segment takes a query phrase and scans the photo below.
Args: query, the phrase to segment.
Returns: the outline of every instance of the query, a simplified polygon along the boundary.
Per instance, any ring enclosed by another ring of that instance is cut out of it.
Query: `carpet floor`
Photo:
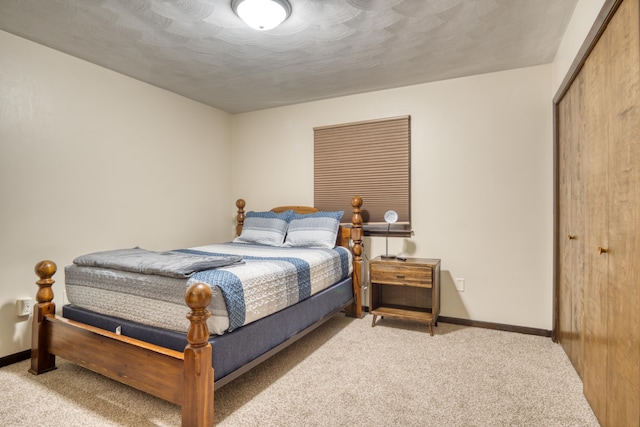
[[[332,319],[309,335],[215,393],[215,423],[221,426],[330,426],[353,425],[408,426],[494,426],[587,427],[599,425],[582,393],[582,383],[561,347],[549,338],[441,323],[435,329],[435,336],[430,337],[425,327],[415,323],[382,318],[373,329],[370,315],[359,321],[341,315]],[[0,391],[2,395],[0,426],[180,426],[180,408],[58,358],[58,370],[37,376],[28,373],[29,361],[20,362],[0,369]]]

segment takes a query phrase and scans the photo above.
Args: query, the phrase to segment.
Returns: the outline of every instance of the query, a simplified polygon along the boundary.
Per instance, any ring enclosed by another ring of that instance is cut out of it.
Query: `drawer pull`
[[[400,279],[404,279],[405,277],[405,275],[401,274],[396,274],[396,278]]]
[[[608,251],[608,249],[600,247],[598,247],[598,250],[599,254],[607,253]]]

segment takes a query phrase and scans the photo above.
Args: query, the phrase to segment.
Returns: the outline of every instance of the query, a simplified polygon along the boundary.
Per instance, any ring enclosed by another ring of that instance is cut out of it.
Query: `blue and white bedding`
[[[210,285],[214,296],[209,307],[212,314],[208,324],[211,333],[221,334],[257,320],[297,303],[347,277],[351,274],[351,254],[346,248],[338,247],[332,249],[276,247],[238,243],[224,243],[184,249],[179,253],[216,257],[233,255],[242,257],[242,262],[223,267],[196,272],[187,279],[153,275],[100,267],[73,265],[65,268],[67,298],[71,304],[104,314],[163,328],[185,332],[190,324],[185,317],[187,309],[184,302],[184,291],[192,282],[203,282]]]

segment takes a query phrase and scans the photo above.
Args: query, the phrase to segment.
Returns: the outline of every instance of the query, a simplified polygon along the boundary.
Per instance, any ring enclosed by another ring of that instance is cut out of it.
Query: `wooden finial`
[[[240,235],[242,230],[245,217],[245,215],[244,208],[246,204],[244,199],[238,199],[236,202],[236,206],[238,209],[237,214],[236,235],[236,237]]]
[[[56,273],[57,269],[55,262],[48,260],[44,260],[35,265],[35,272],[39,279],[36,283],[39,287],[36,297],[37,303],[50,303],[53,299],[54,295],[51,286],[56,282],[51,277]]]
[[[353,196],[351,201],[352,207],[356,208],[357,206],[358,210],[362,206],[363,202],[362,198],[359,196]]]
[[[187,336],[188,343],[194,348],[202,347],[208,344],[209,333],[206,321],[210,316],[210,313],[207,308],[212,298],[211,288],[207,285],[203,283],[193,283],[187,290],[185,294],[185,301],[191,310],[186,317],[191,321]]]

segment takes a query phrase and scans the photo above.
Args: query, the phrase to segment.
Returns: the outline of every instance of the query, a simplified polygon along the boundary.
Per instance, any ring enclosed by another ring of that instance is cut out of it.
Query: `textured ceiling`
[[[230,0],[0,0],[0,29],[232,113],[236,113],[477,74],[551,63],[578,0],[290,0],[293,14],[278,28],[265,32],[251,30],[230,9]]]

